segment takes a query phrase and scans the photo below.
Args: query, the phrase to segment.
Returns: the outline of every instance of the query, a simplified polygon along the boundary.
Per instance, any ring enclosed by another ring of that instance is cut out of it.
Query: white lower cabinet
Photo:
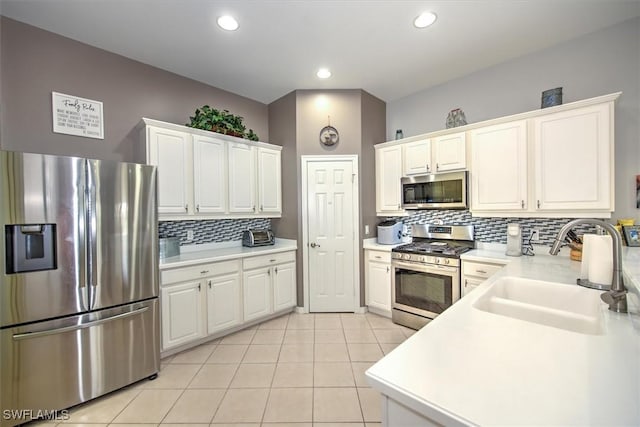
[[[243,274],[244,307],[244,314],[245,320],[252,320],[267,315],[271,313],[271,297],[270,293],[271,281],[271,267],[245,271]]]
[[[296,283],[295,252],[291,251],[270,255],[252,257],[243,259],[243,281],[244,299],[245,321],[251,320],[292,307],[296,306]]]
[[[497,261],[492,263],[486,262],[470,261],[462,260],[462,272],[461,297],[463,297],[472,291],[478,286],[501,269],[507,263]]]
[[[288,262],[274,267],[275,276],[274,277],[274,298],[273,300],[275,312],[296,306],[297,302],[296,281],[296,266],[295,262]]]
[[[241,286],[239,273],[215,277],[207,280],[207,330],[208,334],[212,334],[222,330],[236,326],[242,323]]]
[[[179,268],[169,269],[161,271],[161,303],[162,351],[186,347],[190,344],[195,345],[214,335],[219,336],[226,331],[232,332],[241,328],[244,323],[267,318],[274,313],[282,312],[297,306],[295,250],[275,254],[256,256]]]
[[[391,312],[391,253],[386,251],[365,250],[366,267],[365,274],[366,298],[366,304],[370,310],[379,314],[390,316]]]
[[[200,280],[195,280],[163,287],[161,292],[162,306],[162,346],[163,350],[182,345],[205,336],[204,329],[204,321],[202,309],[202,284]]]

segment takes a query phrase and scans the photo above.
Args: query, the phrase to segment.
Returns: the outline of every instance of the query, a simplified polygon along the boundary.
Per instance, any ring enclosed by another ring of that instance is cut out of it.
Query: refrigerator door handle
[[[95,177],[93,169],[89,167],[89,163],[87,160],[87,172],[86,176],[87,184],[87,192],[86,225],[87,230],[85,242],[87,249],[87,280],[90,288],[88,294],[88,310],[95,309],[96,297],[97,293],[95,289],[97,286],[96,262],[97,258],[97,235],[96,224],[97,220],[96,215],[98,214],[96,204],[97,202]]]
[[[149,309],[149,306],[145,306],[129,312],[119,314],[105,318],[81,324],[74,325],[42,331],[21,333],[12,335],[14,340],[20,340],[40,337],[62,333],[91,327],[106,323],[116,319],[120,319],[144,313]]]

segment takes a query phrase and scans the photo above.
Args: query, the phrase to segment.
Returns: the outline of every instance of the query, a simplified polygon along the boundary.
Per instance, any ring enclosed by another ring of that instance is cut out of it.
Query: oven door
[[[460,298],[459,268],[455,267],[444,266],[431,264],[427,265],[393,260],[392,265],[393,269],[392,280],[392,304],[394,308],[429,318],[433,318],[444,311]]]

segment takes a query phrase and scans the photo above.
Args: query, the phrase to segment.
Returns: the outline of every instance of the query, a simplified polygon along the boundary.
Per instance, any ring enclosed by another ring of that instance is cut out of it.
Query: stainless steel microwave
[[[402,207],[405,209],[463,209],[467,208],[467,189],[468,171],[455,172],[404,177],[401,178],[402,200]]]

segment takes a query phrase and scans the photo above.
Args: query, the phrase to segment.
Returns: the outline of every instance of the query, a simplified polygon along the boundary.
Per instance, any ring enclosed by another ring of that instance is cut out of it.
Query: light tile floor
[[[368,386],[364,373],[370,366],[416,331],[392,323],[389,319],[372,314],[330,313],[324,314],[299,314],[291,313],[162,360],[159,377],[153,381],[144,380],[119,391],[71,409],[69,420],[59,423],[60,427],[86,426],[145,427],[161,426],[174,427],[187,424],[191,427],[209,426],[266,427],[286,426],[291,427],[363,427],[378,426],[380,422],[380,394]]]

